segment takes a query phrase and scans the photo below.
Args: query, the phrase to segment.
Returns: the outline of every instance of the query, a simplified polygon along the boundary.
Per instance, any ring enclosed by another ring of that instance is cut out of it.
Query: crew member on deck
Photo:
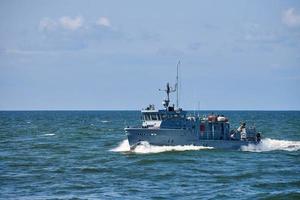
[[[240,133],[241,137],[241,140],[246,140],[246,123],[241,123],[240,127],[236,130]]]

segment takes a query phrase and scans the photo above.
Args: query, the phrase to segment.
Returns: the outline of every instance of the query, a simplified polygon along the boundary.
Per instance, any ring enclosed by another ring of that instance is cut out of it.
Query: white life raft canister
[[[229,120],[227,118],[223,116],[219,116],[218,118],[217,116],[217,121],[222,122],[227,122]]]

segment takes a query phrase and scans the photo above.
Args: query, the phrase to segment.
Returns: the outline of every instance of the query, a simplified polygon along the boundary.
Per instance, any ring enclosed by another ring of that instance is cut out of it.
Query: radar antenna
[[[174,89],[171,87],[170,86],[169,82],[168,84],[167,82],[166,89],[159,89],[159,91],[165,91],[167,94],[167,100],[166,98],[163,102],[164,107],[167,108],[168,108],[170,101],[170,96],[169,98],[170,93],[177,91],[176,90],[176,86]]]

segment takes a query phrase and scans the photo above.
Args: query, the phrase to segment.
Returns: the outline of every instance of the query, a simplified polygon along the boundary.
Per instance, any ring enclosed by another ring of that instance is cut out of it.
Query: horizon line
[[[54,112],[57,111],[96,111],[142,111],[138,109],[3,109],[5,110],[0,110],[0,112],[26,112],[45,111]],[[208,109],[198,110],[192,109],[188,109],[184,111],[188,111],[191,112],[198,111],[196,112],[207,111],[300,111],[300,109]]]

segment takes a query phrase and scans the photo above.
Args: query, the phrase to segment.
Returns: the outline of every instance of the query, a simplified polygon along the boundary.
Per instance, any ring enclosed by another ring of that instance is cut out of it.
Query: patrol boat
[[[178,106],[178,67],[177,70],[177,75],[175,87],[171,88],[168,82],[165,91],[167,96],[163,103],[164,109],[157,110],[153,104],[150,105],[141,111],[142,119],[142,125],[139,127],[128,127],[124,129],[127,136],[131,150],[135,148],[135,147],[143,142],[147,142],[151,145],[164,146],[188,145],[202,146],[225,149],[240,149],[242,145],[257,144],[261,141],[261,133],[257,132],[255,127],[246,127],[246,123],[242,123],[238,129],[230,130],[230,126],[229,119],[222,115],[211,114],[207,116],[202,116],[190,115]],[[170,93],[174,92],[177,91],[177,108],[174,104],[170,106]]]

